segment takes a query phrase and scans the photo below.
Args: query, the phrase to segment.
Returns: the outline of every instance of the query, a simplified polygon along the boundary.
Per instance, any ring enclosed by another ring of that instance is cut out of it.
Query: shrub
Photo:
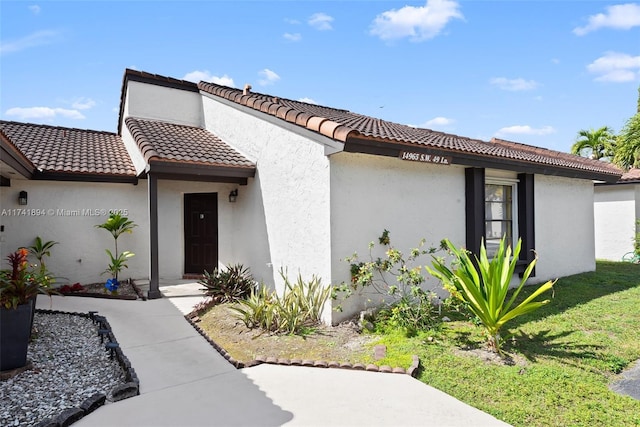
[[[281,297],[274,291],[270,291],[263,285],[257,290],[252,291],[246,300],[240,300],[236,306],[231,307],[248,328],[260,328],[269,332],[294,334],[302,332],[306,328],[316,325],[320,322],[323,309],[331,293],[331,288],[322,286],[320,279],[314,275],[309,281],[304,281],[299,274],[295,284],[291,283],[285,272],[279,271],[285,283],[284,293]]]
[[[537,257],[530,263],[523,274],[519,285],[515,290],[509,300],[506,299],[521,248],[521,239],[517,244],[512,256],[510,245],[506,245],[504,237],[500,242],[497,253],[491,261],[488,260],[484,240],[481,245],[479,258],[475,257],[475,263],[470,257],[468,252],[464,249],[458,249],[449,240],[444,240],[443,244],[455,257],[453,271],[446,266],[444,260],[435,258],[433,262],[433,269],[427,267],[429,273],[441,280],[445,288],[456,298],[462,301],[466,306],[481,322],[488,337],[489,348],[498,353],[502,353],[501,346],[503,340],[500,334],[500,329],[509,321],[521,315],[532,312],[550,301],[534,301],[538,296],[553,287],[555,281],[549,281],[543,284],[527,298],[512,308],[518,295],[528,279],[537,261]]]
[[[229,265],[223,271],[216,268],[210,273],[205,271],[202,278],[198,283],[202,285],[206,295],[211,297],[213,302],[217,303],[234,302],[248,297],[255,286],[255,282],[248,269],[241,264]]]
[[[361,262],[356,252],[345,260],[350,263],[351,277],[351,282],[341,284],[335,287],[333,297],[337,298],[338,294],[342,294],[347,298],[360,288],[368,288],[381,295],[381,300],[390,297],[390,301],[380,312],[381,319],[390,326],[404,329],[407,335],[413,335],[417,329],[428,329],[436,323],[436,312],[433,303],[435,296],[432,292],[425,292],[421,286],[425,281],[422,271],[422,266],[415,265],[420,255],[436,253],[436,248],[423,249],[425,242],[424,238],[416,248],[412,248],[408,256],[392,246],[388,230],[384,230],[378,241],[380,245],[386,247],[385,257],[374,258],[371,252],[376,245],[372,241],[369,245],[369,261]]]

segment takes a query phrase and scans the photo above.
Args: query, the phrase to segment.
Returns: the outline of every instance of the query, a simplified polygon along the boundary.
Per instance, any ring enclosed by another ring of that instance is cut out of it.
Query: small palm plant
[[[44,259],[46,257],[51,256],[51,250],[58,242],[53,241],[49,241],[43,242],[40,236],[37,236],[33,245],[28,248],[29,252],[38,260],[39,268],[41,274],[45,274],[47,270]]]
[[[112,213],[105,223],[96,225],[95,227],[107,230],[114,237],[115,251],[113,254],[108,248],[106,251],[111,261],[104,273],[111,273],[111,274],[115,280],[115,289],[117,289],[118,279],[119,272],[128,267],[126,261],[135,255],[129,251],[125,251],[119,254],[118,251],[118,237],[124,233],[131,234],[137,225],[126,217],[118,213]]]
[[[462,301],[468,308],[481,322],[488,337],[488,342],[490,349],[502,355],[501,346],[503,340],[500,334],[501,328],[512,319],[535,310],[549,302],[549,300],[536,301],[537,297],[552,288],[556,281],[548,281],[542,285],[528,297],[516,305],[516,300],[537,262],[537,258],[530,263],[523,274],[519,285],[515,289],[510,298],[507,300],[509,285],[513,276],[521,247],[521,239],[517,244],[512,256],[511,245],[506,245],[504,237],[500,242],[498,250],[492,260],[488,260],[484,240],[481,245],[479,258],[475,257],[475,263],[470,257],[468,252],[464,249],[458,249],[448,240],[443,240],[443,245],[455,257],[453,270],[449,269],[442,259],[434,258],[433,269],[427,267],[429,273],[440,280],[453,297]]]

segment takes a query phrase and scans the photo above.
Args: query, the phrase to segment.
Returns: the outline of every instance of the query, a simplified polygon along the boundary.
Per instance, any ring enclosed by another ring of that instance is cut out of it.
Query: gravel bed
[[[117,386],[125,383],[125,375],[116,358],[110,359],[109,355],[97,334],[97,327],[90,318],[70,314],[48,313],[36,312],[34,320],[34,338],[29,346],[28,358],[33,364],[33,369],[23,372],[12,378],[0,382],[0,426],[34,426],[44,420],[55,417],[64,410],[78,407],[88,398],[98,393],[103,393],[109,402],[111,391]]]

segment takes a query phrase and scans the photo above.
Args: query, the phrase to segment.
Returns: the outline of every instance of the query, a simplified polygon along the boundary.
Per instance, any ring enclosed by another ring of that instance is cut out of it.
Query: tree
[[[588,157],[597,160],[609,158],[613,158],[616,150],[616,137],[613,130],[606,125],[596,130],[592,129],[588,130],[580,130],[575,142],[571,148],[572,154]]]
[[[640,167],[640,87],[639,90],[637,113],[628,120],[623,128],[617,138],[617,146],[613,160],[615,164],[625,169],[636,167]]]

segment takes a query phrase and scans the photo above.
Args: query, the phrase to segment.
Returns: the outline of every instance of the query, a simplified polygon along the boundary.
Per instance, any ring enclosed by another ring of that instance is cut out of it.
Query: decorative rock
[[[265,363],[266,361],[266,357],[261,355],[257,355],[254,360],[260,363]]]
[[[398,367],[396,367],[392,369],[392,373],[401,374],[406,374],[406,372],[404,368]]]
[[[277,364],[278,360],[277,358],[273,357],[267,357],[266,359],[266,363],[273,364]]]
[[[352,369],[353,367],[353,365],[349,363],[341,363],[339,366],[340,368],[345,369]]]
[[[88,315],[75,315],[67,313],[37,310],[34,319],[34,329],[38,329],[38,337],[29,343],[29,357],[33,365],[33,370],[25,371],[6,381],[0,382],[0,396],[11,396],[11,399],[3,399],[0,412],[0,425],[5,426],[13,425],[51,427],[71,424],[97,407],[98,395],[107,396],[117,386],[125,383],[125,377],[130,375],[129,371],[124,372],[122,366],[127,359],[122,355],[122,360],[110,359],[97,333],[98,328],[102,328],[102,324],[93,322]]]
[[[374,372],[378,372],[379,370],[378,366],[374,364],[368,364],[365,369],[367,371]]]
[[[291,365],[291,361],[288,359],[278,359],[278,361],[277,363],[281,365]]]
[[[365,370],[365,365],[361,363],[357,363],[352,366],[352,369],[357,370]]]
[[[413,360],[412,364],[406,373],[412,376],[412,377],[416,377],[417,375],[420,364],[419,357],[416,355],[411,356]]]
[[[380,366],[379,371],[383,373],[392,373],[393,371],[391,367],[387,365],[382,365],[384,366]]]
[[[341,365],[337,362],[335,361],[331,361],[328,363],[328,367],[331,368],[339,368],[340,366]]]
[[[327,368],[328,366],[327,362],[323,361],[315,361],[313,365],[314,367]]]
[[[301,366],[303,362],[301,359],[291,359],[291,365],[297,366]]]

